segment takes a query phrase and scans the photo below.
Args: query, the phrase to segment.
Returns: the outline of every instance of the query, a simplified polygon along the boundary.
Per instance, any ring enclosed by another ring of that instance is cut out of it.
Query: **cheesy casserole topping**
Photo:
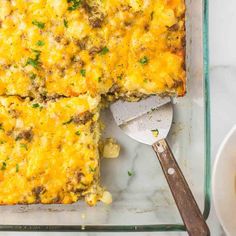
[[[33,203],[70,203],[76,201],[83,196],[89,204],[94,205],[99,194],[100,189],[97,183],[99,175],[99,163],[98,142],[100,135],[100,130],[98,120],[99,116],[97,106],[99,99],[85,97],[65,98],[54,101],[49,101],[41,103],[36,103],[27,99],[23,100],[17,97],[0,97],[0,104],[0,204]]]
[[[121,94],[140,93],[148,94],[159,93],[171,93],[179,95],[185,94],[184,47],[184,15],[185,9],[184,0],[72,0],[0,0],[0,94],[27,96],[35,97],[39,95],[50,96],[58,95],[73,96],[88,93],[93,96],[115,91]]]
[[[126,99],[139,98],[153,94],[182,96],[186,93],[185,50],[185,5],[184,0],[0,0],[0,7],[0,170],[0,204],[33,203],[72,203],[83,197],[92,206],[102,197],[103,189],[99,187],[99,165],[98,142],[101,130],[98,119],[101,97],[114,100],[120,98]]]

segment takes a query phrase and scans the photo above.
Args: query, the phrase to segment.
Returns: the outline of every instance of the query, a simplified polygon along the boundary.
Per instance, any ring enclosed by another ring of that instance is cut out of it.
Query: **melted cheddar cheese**
[[[67,98],[41,103],[35,103],[35,101],[23,100],[16,97],[0,97],[0,204],[35,203],[73,203],[83,196],[89,205],[94,205],[99,197],[102,197],[102,192],[98,184],[99,172],[99,163],[98,142],[100,135],[97,106],[99,99],[83,97],[77,98]]]
[[[65,0],[39,0],[35,1],[17,0],[1,0],[0,6],[0,94],[27,96],[36,97],[40,95],[53,96],[57,95],[74,96],[87,93],[92,96],[105,94],[113,90],[121,96],[132,94],[175,94],[181,97],[185,92],[184,47],[185,28],[184,23],[185,4],[183,0],[75,0],[71,1]]]

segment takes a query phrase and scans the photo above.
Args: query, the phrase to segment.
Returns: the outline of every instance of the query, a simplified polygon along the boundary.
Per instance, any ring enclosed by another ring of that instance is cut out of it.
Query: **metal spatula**
[[[152,146],[158,158],[167,181],[171,190],[173,196],[189,235],[194,236],[203,236],[210,235],[208,227],[205,221],[190,189],[178,165],[166,140],[168,134],[171,127],[173,115],[173,107],[170,98],[161,98],[157,96],[152,96],[137,102],[128,102],[119,100],[111,105],[110,109],[117,124],[128,136],[138,141]]]

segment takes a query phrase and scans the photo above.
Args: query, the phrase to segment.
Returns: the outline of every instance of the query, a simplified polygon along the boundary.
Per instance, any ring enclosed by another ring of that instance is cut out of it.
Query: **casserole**
[[[117,0],[108,1],[94,0],[56,0],[31,2],[17,0],[12,2],[2,1],[0,6],[1,10],[0,15],[1,26],[0,30],[0,95],[14,95],[36,97],[42,96],[47,97],[54,97],[63,96],[72,97],[87,93],[93,96],[110,93],[126,96],[130,94],[136,96],[155,94],[175,94],[182,97],[185,93],[185,65],[184,61],[185,53],[185,7],[184,0],[168,0],[150,1],[136,0],[132,1],[128,0],[123,1]]]
[[[46,102],[35,103],[29,99],[24,99],[14,96],[5,97],[1,96],[0,98],[1,142],[0,204],[23,204],[42,203],[46,204],[53,203],[67,203],[75,202],[84,197],[86,202],[90,205],[94,205],[98,199],[102,197],[102,190],[99,186],[98,182],[99,178],[99,162],[98,143],[100,136],[100,126],[98,122],[99,115],[97,106],[100,99],[84,96],[69,98],[63,98]]]
[[[109,206],[99,205],[91,209],[82,203],[72,205],[64,206],[45,206],[39,205],[25,206],[1,206],[1,230],[26,230],[31,231],[35,230],[66,231],[165,231],[185,230],[161,172],[156,165],[156,160],[150,149],[144,145],[139,145],[122,134],[119,129],[112,125],[111,117],[107,113],[105,117],[110,123],[104,135],[112,134],[117,137],[124,150],[120,159],[109,161],[103,161],[102,169],[103,185],[110,189],[114,197],[114,203]],[[206,218],[209,214],[210,204],[209,188],[210,180],[210,137],[209,114],[209,103],[207,37],[207,1],[187,1],[187,40],[187,68],[189,79],[187,96],[178,100],[175,106],[175,124],[169,141],[184,173]],[[127,172],[132,170],[133,175],[129,176]]]
[[[103,191],[99,184],[99,164],[98,141],[101,131],[98,119],[101,95],[106,103],[111,99],[123,98],[131,100],[154,94],[184,96],[186,88],[185,55],[185,0],[133,1],[128,0],[124,1],[116,0],[109,1],[91,0],[56,0],[31,2],[14,0],[16,1],[1,1],[0,6],[0,95],[2,115],[0,117],[1,131],[0,136],[2,140],[0,156],[1,171],[0,188],[0,204],[65,203],[72,203],[83,197],[90,206],[95,205],[98,200],[104,200]],[[88,102],[88,107],[97,106],[97,111],[86,110],[81,111],[80,106],[85,108]]]

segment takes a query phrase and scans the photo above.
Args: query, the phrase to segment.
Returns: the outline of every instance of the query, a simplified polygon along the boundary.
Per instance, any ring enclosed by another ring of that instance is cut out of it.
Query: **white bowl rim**
[[[227,135],[226,135],[219,148],[217,152],[213,167],[212,174],[212,193],[213,203],[215,208],[216,214],[219,220],[227,235],[229,235],[229,233],[226,226],[224,225],[224,221],[222,217],[221,218],[220,210],[217,203],[216,196],[215,188],[216,184],[216,174],[217,168],[220,158],[222,152],[226,144],[230,138],[236,131],[236,123],[230,130]]]

